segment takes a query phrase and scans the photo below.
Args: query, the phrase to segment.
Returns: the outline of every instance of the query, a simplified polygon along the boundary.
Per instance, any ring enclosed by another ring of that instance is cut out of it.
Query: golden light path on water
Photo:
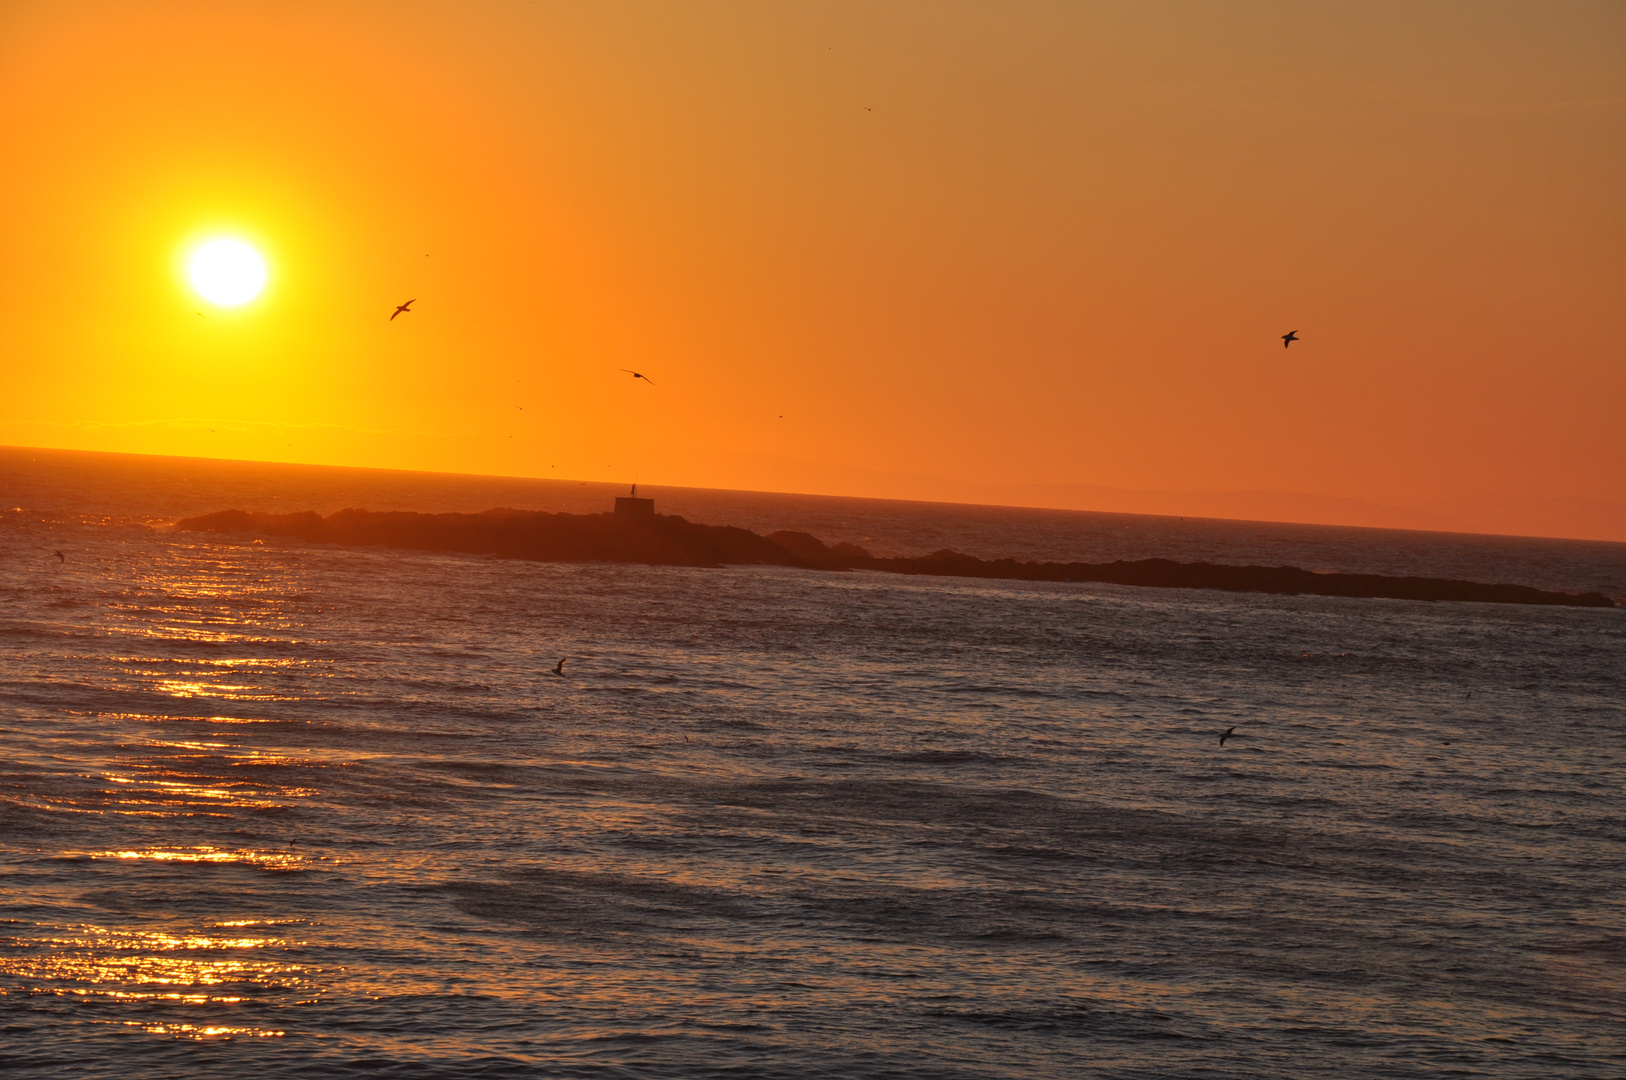
[[[312,988],[311,974],[305,966],[265,956],[260,951],[283,950],[296,943],[279,936],[243,936],[240,931],[259,922],[243,920],[215,928],[239,933],[228,935],[124,930],[89,924],[64,927],[36,926],[0,939],[12,954],[0,961],[0,974],[21,983],[30,992],[82,998],[94,997],[125,1004],[148,1002],[196,1006],[228,1006],[243,1002],[246,996],[234,989],[246,986],[297,991]],[[284,1031],[249,1025],[120,1020],[121,1024],[140,1027],[150,1033],[195,1038],[236,1035],[281,1036]],[[117,853],[117,857],[150,857],[143,853]]]
[[[240,919],[214,924],[206,932],[121,929],[92,924],[57,927],[37,925],[3,939],[13,949],[0,958],[0,975],[14,979],[31,992],[132,1004],[145,1002],[217,1007],[241,1004],[251,992],[306,995],[316,988],[309,966],[280,958],[302,943],[279,936],[243,935],[245,929],[300,923],[304,920]],[[230,770],[298,765],[297,755],[264,752],[226,741],[146,738],[128,747],[139,751],[128,774],[101,772],[100,779],[117,787],[103,792],[101,808],[88,812],[123,816],[173,818],[209,814],[211,805],[236,810],[276,809],[317,793],[314,788],[238,780],[221,783],[219,769],[204,773],[187,772],[187,761],[225,759]],[[187,664],[189,679],[151,674],[173,664],[162,658],[127,655],[111,658],[120,677],[140,677],[157,694],[183,700],[201,695],[218,702],[277,700],[278,695],[257,691],[257,684],[230,681],[231,671],[275,669],[284,662],[243,657]],[[108,850],[62,850],[57,859],[226,865],[290,872],[319,858],[290,851],[200,844],[187,847],[151,847]],[[171,1020],[106,1020],[156,1035],[186,1040],[283,1036],[283,1029],[232,1023],[194,1023]],[[169,715],[125,714],[103,718],[159,725],[184,718]],[[145,636],[171,641],[200,641],[200,634],[172,631]],[[230,635],[210,634],[208,640],[230,640]],[[253,723],[252,719],[223,717],[214,719]]]
[[[189,1006],[234,1006],[266,990],[304,996],[316,988],[309,966],[279,958],[302,943],[281,936],[243,935],[245,928],[303,924],[304,920],[240,919],[213,924],[206,932],[118,929],[89,923],[60,927],[38,924],[1,940],[13,948],[0,958],[0,975],[15,979],[30,992],[125,1003],[170,1003]],[[101,807],[91,808],[82,794],[70,810],[119,816],[169,818],[211,815],[211,807],[241,811],[277,809],[318,793],[315,788],[226,777],[237,771],[301,765],[298,754],[267,752],[224,740],[148,738],[124,747],[139,752],[127,757],[130,772],[101,771],[100,779],[116,787],[101,792]],[[301,661],[270,657],[188,658],[127,654],[107,658],[114,680],[139,682],[148,692],[181,701],[198,697],[221,704],[288,700],[254,678],[273,671],[301,669]],[[293,871],[321,858],[291,851],[202,845],[61,851],[57,859],[251,867],[262,870]],[[163,623],[130,628],[125,638],[161,643],[241,643],[250,639],[238,629],[213,629],[184,609],[163,611]],[[180,1040],[284,1036],[282,1029],[232,1023],[195,1023],[172,1020],[105,1021]],[[233,589],[171,581],[172,595],[188,601],[218,600],[235,596]],[[161,725],[193,721],[182,714],[103,714],[102,721]],[[189,761],[225,763],[228,771],[189,772],[185,766]],[[154,614],[144,605],[113,604],[115,613]],[[253,717],[217,716],[205,723],[256,724]]]

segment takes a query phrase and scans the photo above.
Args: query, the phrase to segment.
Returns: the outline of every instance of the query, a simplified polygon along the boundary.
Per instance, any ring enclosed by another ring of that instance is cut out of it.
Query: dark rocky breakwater
[[[1570,593],[1512,584],[1491,584],[1439,578],[1315,572],[1291,566],[1243,566],[1151,559],[1104,563],[986,560],[948,550],[915,557],[878,557],[852,543],[829,546],[806,532],[778,532],[763,536],[742,528],[696,524],[671,515],[569,514],[498,509],[476,514],[388,512],[347,509],[324,517],[315,513],[269,514],[231,510],[182,520],[174,527],[186,531],[296,538],[311,543],[453,552],[540,561],[577,562],[595,561],[703,567],[731,565],[776,565],[835,571],[865,570],[903,574],[1053,582],[1092,582],[1145,587],[1204,589],[1277,594],[1614,608],[1614,600],[1598,592]]]

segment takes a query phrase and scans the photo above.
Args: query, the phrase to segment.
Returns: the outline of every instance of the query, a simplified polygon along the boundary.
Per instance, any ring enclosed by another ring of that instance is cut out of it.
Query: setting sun
[[[221,238],[204,242],[193,251],[187,263],[187,279],[199,295],[211,303],[225,307],[239,306],[255,298],[263,289],[267,275],[265,262],[258,252],[246,242],[232,238]]]

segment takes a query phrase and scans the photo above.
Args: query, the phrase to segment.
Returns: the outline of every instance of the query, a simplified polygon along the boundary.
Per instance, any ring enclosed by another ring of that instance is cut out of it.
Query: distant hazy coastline
[[[947,548],[988,560],[1100,563],[1154,559],[1247,566],[1293,566],[1321,572],[1522,584],[1562,592],[1599,592],[1621,603],[1626,597],[1626,543],[1142,515],[641,485],[663,511],[696,522],[729,522],[764,536],[787,530],[811,533],[832,545],[847,541],[880,556],[906,557]],[[85,523],[114,528],[167,524],[227,507],[269,513],[311,510],[324,515],[349,507],[434,513],[475,513],[497,505],[588,516],[606,510],[625,487],[603,483],[0,447],[0,531],[25,519],[66,531]],[[79,542],[63,533],[39,554],[48,558],[52,549]]]
[[[1565,592],[1504,583],[1491,584],[1440,578],[1316,572],[1289,566],[1240,566],[1161,559],[1121,560],[1108,563],[1023,561],[1010,558],[986,560],[946,549],[918,557],[878,557],[851,542],[829,546],[807,532],[781,531],[765,536],[734,526],[700,525],[672,515],[571,514],[499,509],[476,514],[391,512],[346,509],[324,517],[313,512],[277,514],[230,510],[180,520],[175,528],[185,531],[289,537],[316,543],[456,552],[540,561],[591,561],[708,567],[731,565],[778,565],[836,571],[867,570],[902,574],[1059,582],[1088,582],[1162,588],[1188,588],[1277,594],[1614,608],[1614,600],[1598,592]]]

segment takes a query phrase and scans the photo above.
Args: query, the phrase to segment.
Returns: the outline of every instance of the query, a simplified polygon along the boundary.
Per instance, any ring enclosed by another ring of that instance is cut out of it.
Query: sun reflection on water
[[[162,1035],[199,1040],[210,1037],[280,1037],[285,1035],[285,1031],[226,1025],[207,1025],[153,1023],[134,1021],[124,1021],[125,1026],[138,1027],[149,1034]]]
[[[109,658],[121,677],[147,682],[156,693],[183,700],[204,697],[235,701],[277,701],[289,699],[256,679],[294,674],[310,665],[306,660],[281,657],[189,657],[185,658],[139,655],[121,655]],[[178,635],[179,639],[193,641],[216,640],[194,632]],[[245,643],[240,637],[219,638],[217,643]]]
[[[193,848],[90,851],[66,851],[61,854],[65,858],[140,860],[182,863],[235,863],[275,869],[292,869],[311,862],[307,856],[290,852],[249,849],[226,850],[202,844]]]
[[[173,697],[188,698],[204,696],[241,701],[257,701],[278,700],[279,695],[255,691],[259,689],[249,684],[211,683],[195,680],[173,679],[160,679],[155,684],[155,690]]]
[[[146,1002],[193,1006],[241,1004],[263,991],[298,991],[310,988],[313,974],[306,966],[286,959],[287,950],[304,944],[269,935],[219,935],[195,931],[123,930],[90,924],[63,927],[35,926],[35,932],[0,938],[0,981],[0,997],[9,992],[124,1002]],[[151,1031],[214,1034],[265,1034],[263,1029],[230,1025],[201,1025],[143,1022],[129,1022]],[[241,926],[256,925],[256,920],[241,920]]]

